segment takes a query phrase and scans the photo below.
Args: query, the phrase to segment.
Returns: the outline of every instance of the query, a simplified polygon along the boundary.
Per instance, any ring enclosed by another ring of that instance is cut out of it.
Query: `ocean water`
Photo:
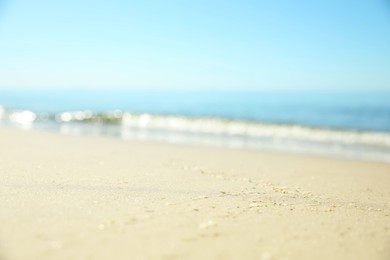
[[[1,90],[0,95],[0,124],[28,129],[40,129],[76,135],[107,135],[124,139],[145,140],[155,140],[165,142],[219,146],[248,149],[280,151],[390,162],[390,92],[340,92],[266,92],[244,91],[169,91],[73,90],[9,91]]]

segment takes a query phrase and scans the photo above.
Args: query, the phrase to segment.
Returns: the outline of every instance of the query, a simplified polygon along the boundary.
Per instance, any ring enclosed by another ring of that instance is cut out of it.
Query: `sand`
[[[390,164],[273,153],[265,153],[215,148],[183,146],[145,142],[133,142],[100,137],[63,136],[58,134],[0,128],[0,259],[251,259],[390,259]]]

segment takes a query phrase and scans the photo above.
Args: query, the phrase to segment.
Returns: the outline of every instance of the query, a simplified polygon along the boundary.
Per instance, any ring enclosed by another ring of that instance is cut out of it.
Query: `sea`
[[[57,132],[68,135],[91,135],[106,136],[128,140],[165,142],[179,144],[226,147],[230,148],[306,154],[390,163],[390,91],[287,91],[189,90],[120,90],[116,89],[94,90],[90,89],[42,90],[0,90],[0,125],[28,130],[33,129]]]

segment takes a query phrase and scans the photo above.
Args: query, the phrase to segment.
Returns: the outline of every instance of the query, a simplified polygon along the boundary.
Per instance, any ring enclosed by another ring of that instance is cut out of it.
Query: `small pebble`
[[[98,227],[98,229],[103,230],[105,229],[105,225],[103,224],[99,224]]]
[[[200,223],[198,227],[201,229],[204,229],[212,227],[216,225],[212,220],[208,220],[208,221],[201,223]]]

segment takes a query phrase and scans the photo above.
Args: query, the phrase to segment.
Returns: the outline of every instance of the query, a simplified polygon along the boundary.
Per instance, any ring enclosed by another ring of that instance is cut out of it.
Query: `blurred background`
[[[271,150],[338,156],[390,162],[390,3],[384,0],[276,1],[121,1],[88,1],[0,0],[0,125],[25,129],[38,129],[78,135],[82,134],[103,135],[134,140],[149,140],[177,143],[211,145],[248,149]]]

